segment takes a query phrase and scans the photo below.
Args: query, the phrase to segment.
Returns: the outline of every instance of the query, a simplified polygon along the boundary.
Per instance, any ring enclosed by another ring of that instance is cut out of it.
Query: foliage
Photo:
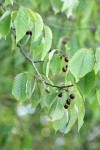
[[[8,40],[8,49],[11,49],[11,42],[12,40],[12,53],[8,52],[4,53],[4,52],[1,53],[1,57],[6,57],[1,64],[1,72],[2,78],[6,78],[5,75],[7,76],[7,80],[4,79],[0,81],[0,91],[2,91],[2,83],[6,85],[3,90],[3,91],[10,92],[9,96],[12,100],[15,97],[18,100],[17,105],[20,101],[26,104],[31,104],[33,108],[41,108],[45,112],[43,113],[49,117],[49,122],[52,122],[52,125],[56,132],[58,129],[60,132],[63,128],[63,133],[68,133],[71,129],[74,130],[74,124],[78,119],[78,132],[82,126],[84,122],[84,117],[88,110],[87,105],[86,107],[87,102],[95,118],[95,109],[97,114],[99,114],[99,110],[98,105],[94,106],[93,102],[94,103],[100,103],[100,62],[99,33],[99,29],[98,20],[94,21],[97,15],[98,18],[98,6],[94,0],[90,2],[78,0],[75,1],[71,0],[70,1],[58,0],[57,2],[52,0],[48,0],[45,2],[38,1],[34,1],[30,0],[29,3],[21,1],[6,0],[3,6],[4,10],[1,7],[0,30],[1,43],[4,43],[3,47]],[[71,102],[67,109],[65,109],[66,100],[69,99],[71,94],[75,94],[75,99],[71,100]],[[13,84],[12,93],[14,97],[11,95],[11,86],[13,80],[12,76],[15,76]],[[2,66],[6,63],[9,68],[8,71],[4,67],[2,70]],[[10,90],[5,88],[10,85]],[[69,61],[65,61],[65,57],[67,57]],[[59,97],[59,93],[63,93],[61,97]],[[28,139],[31,136],[26,134]],[[7,39],[4,42],[3,38]],[[91,15],[93,20],[91,20]],[[9,129],[13,127],[9,127]]]

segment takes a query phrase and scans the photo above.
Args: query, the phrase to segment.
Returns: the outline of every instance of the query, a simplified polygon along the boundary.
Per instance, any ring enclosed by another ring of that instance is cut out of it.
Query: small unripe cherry
[[[70,99],[67,99],[66,102],[66,104],[70,105]]]
[[[67,70],[66,66],[65,68],[64,66],[62,69],[63,72],[66,72]]]
[[[62,97],[62,91],[59,95],[58,93],[58,97]]]
[[[74,94],[70,94],[70,98],[73,99],[75,98],[75,95]]]
[[[68,109],[68,105],[66,103],[64,106],[65,109]]]

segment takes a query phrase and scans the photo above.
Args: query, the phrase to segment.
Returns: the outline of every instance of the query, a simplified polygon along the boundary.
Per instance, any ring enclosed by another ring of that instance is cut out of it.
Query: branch
[[[45,22],[46,24],[56,29],[64,31],[63,30],[71,31],[82,30],[92,30],[93,31],[97,29],[97,27],[90,25],[92,26],[85,27],[81,27],[73,28],[69,28],[67,27],[66,29],[66,26],[62,26],[62,27],[52,22],[46,21]]]
[[[30,58],[23,50],[19,41],[17,44],[17,46],[19,49],[21,53],[32,65],[35,71],[40,78],[47,92],[48,91],[49,92],[47,88],[46,89],[46,85],[48,85],[52,87],[56,87],[57,88],[65,90],[64,89],[74,86],[73,85],[73,84],[66,86],[59,86],[51,84],[47,82],[46,83],[46,79],[45,81],[44,79],[40,73],[39,72],[36,66],[35,67],[35,63],[41,62],[45,62],[40,60],[35,61]],[[11,26],[11,31],[15,39],[16,39],[16,34],[13,28]],[[3,7],[4,11],[7,11],[7,9],[0,1],[0,5]]]
[[[46,82],[44,83],[50,86],[62,89],[64,89],[74,86],[73,84],[66,86],[60,86],[54,85]]]

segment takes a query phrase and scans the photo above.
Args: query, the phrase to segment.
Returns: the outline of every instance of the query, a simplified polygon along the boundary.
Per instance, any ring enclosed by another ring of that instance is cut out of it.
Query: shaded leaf
[[[82,126],[84,122],[85,111],[84,100],[80,94],[78,90],[79,89],[75,89],[75,96],[76,94],[75,98],[76,96],[75,100],[76,99],[78,103],[78,132]]]
[[[61,128],[65,127],[68,121],[68,111],[66,110],[65,109],[63,117],[59,120],[54,121],[52,127],[53,125],[53,127],[55,130],[56,131]]]
[[[50,62],[50,68],[52,72],[53,75],[59,74],[61,67],[61,61],[58,55],[54,54],[56,55],[53,55],[53,57]]]
[[[87,75],[80,79],[80,81],[76,84],[78,88],[84,97],[85,98],[86,98],[93,88],[95,84],[96,78],[95,80],[96,77],[94,71],[90,72],[87,74]]]
[[[56,13],[60,12],[62,8],[62,4],[64,4],[59,0],[51,0],[52,7],[55,13]]]
[[[53,121],[58,120],[62,118],[64,114],[64,108],[62,104],[62,100],[61,102],[58,98],[56,98],[53,103],[51,107],[50,108],[49,115],[52,120]]]
[[[76,121],[78,117],[78,110],[76,105],[74,104],[72,108],[71,107],[71,112],[70,117],[67,128],[65,132],[66,133],[68,133],[69,132]]]
[[[100,70],[100,48],[97,48],[96,51],[95,55],[96,61],[95,67],[96,73]]]
[[[8,34],[10,31],[10,30],[11,16],[9,12],[7,11],[1,16],[0,21],[0,34],[5,38]]]
[[[100,106],[100,89],[97,89],[96,94],[99,106]]]

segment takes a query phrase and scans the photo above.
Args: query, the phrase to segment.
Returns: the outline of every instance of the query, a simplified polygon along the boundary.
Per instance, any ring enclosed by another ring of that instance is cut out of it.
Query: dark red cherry
[[[62,91],[58,96],[58,97],[62,97]]]
[[[66,102],[66,104],[70,105],[70,101],[71,103],[70,99],[67,99]]]
[[[65,62],[69,62],[68,57],[69,56],[65,56],[65,60],[64,58]]]
[[[66,103],[64,106],[65,109],[68,109],[68,105]]]
[[[63,72],[66,72],[67,70],[66,66],[65,68],[64,66],[62,69]]]
[[[27,30],[26,35],[30,35],[30,31],[28,31]]]
[[[70,94],[70,98],[73,99],[75,98],[75,95],[74,94]]]

